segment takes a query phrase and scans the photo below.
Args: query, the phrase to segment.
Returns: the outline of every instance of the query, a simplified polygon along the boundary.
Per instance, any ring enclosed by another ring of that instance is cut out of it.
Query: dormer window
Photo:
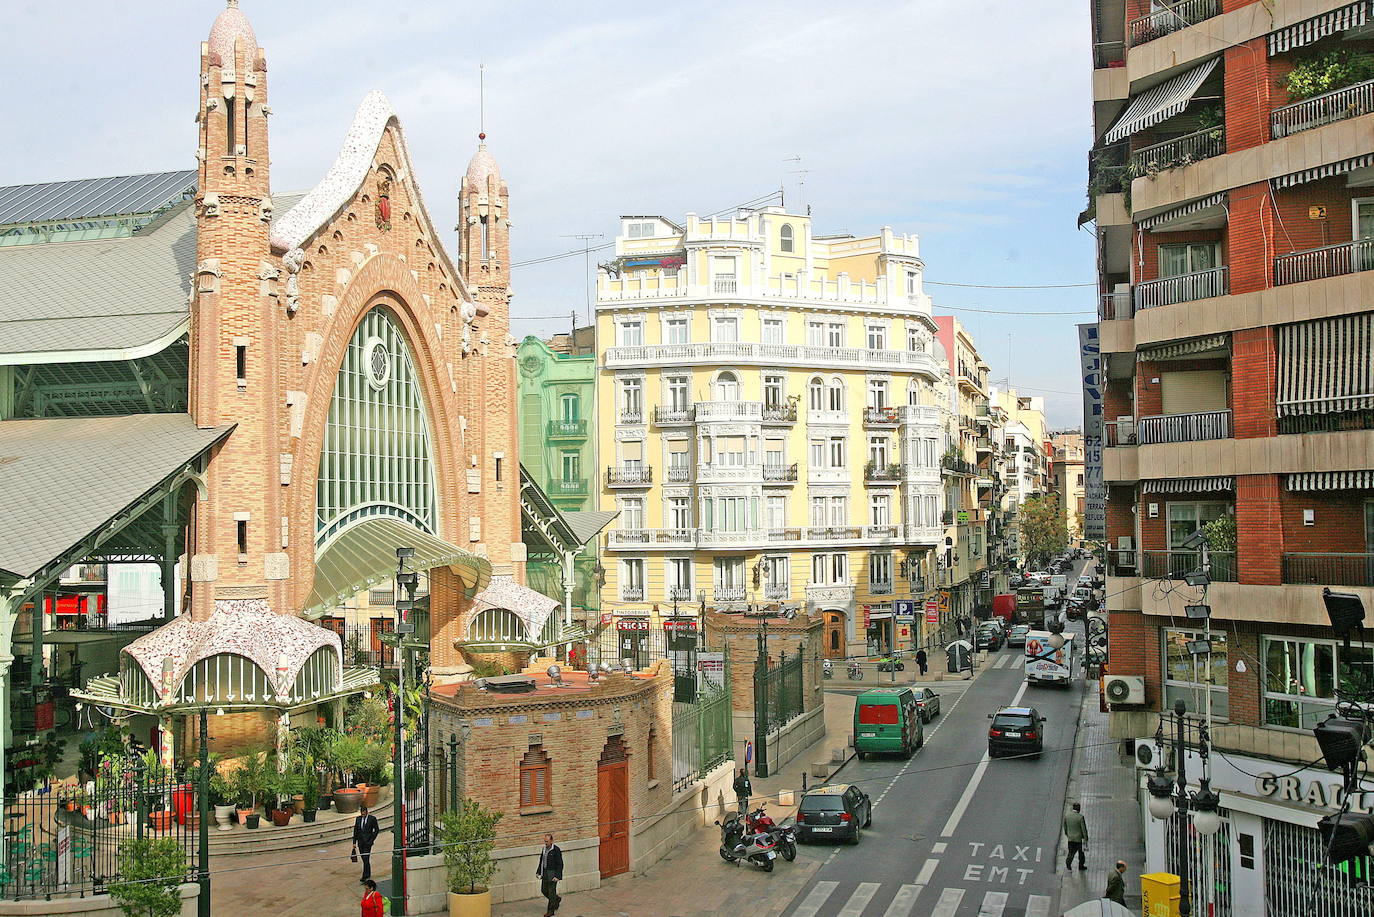
[[[789,253],[794,252],[794,231],[791,224],[783,224],[780,231],[780,251]]]
[[[638,221],[626,223],[626,234],[629,239],[653,238],[656,234],[656,224],[652,221]]]

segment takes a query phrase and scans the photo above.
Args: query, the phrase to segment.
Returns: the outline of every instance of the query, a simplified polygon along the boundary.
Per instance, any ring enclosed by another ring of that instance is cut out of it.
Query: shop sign
[[[704,682],[719,688],[724,688],[725,661],[723,652],[702,652],[697,654],[697,670]]]
[[[969,521],[969,511],[961,510],[956,513],[956,520],[958,524],[967,524]]]
[[[898,617],[913,617],[917,612],[917,602],[913,600],[896,600],[894,603],[894,610]]]
[[[938,624],[940,615],[940,603],[934,600],[930,600],[925,603],[926,624]]]
[[[949,612],[950,598],[950,592],[947,590],[941,590],[938,594],[938,607],[941,613]]]
[[[863,622],[865,630],[869,628],[871,623],[871,606],[865,603],[862,607]]]
[[[602,613],[600,620],[601,625],[605,626],[611,624],[613,620],[613,615],[610,613]]]
[[[617,629],[621,631],[649,631],[649,621],[645,618],[621,618],[616,621]]]
[[[688,618],[686,619],[664,619],[663,624],[665,631],[690,631],[695,632],[697,628],[697,622],[695,618]]]
[[[1297,803],[1308,807],[1338,809],[1344,802],[1344,790],[1339,782],[1326,782],[1294,775],[1277,776],[1271,773],[1260,772],[1255,781],[1256,789],[1260,796],[1272,798],[1278,801]],[[1350,810],[1364,814],[1374,814],[1374,790],[1358,790],[1350,795]]]

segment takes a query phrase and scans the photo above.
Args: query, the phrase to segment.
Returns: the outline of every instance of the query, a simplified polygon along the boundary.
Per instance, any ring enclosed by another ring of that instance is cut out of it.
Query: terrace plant
[[[1374,54],[1348,49],[1343,49],[1312,54],[1299,59],[1292,70],[1284,77],[1283,86],[1287,91],[1291,101],[1298,101],[1346,87],[1358,83],[1374,79]]]

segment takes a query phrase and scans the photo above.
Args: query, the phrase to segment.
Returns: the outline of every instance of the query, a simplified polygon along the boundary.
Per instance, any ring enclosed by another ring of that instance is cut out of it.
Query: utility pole
[[[596,233],[580,233],[578,234],[565,234],[560,237],[577,239],[583,242],[584,266],[584,281],[586,305],[590,322],[592,311],[590,253],[595,249],[589,244],[592,240],[604,238],[604,234]],[[576,326],[576,318],[574,312],[574,329]]]

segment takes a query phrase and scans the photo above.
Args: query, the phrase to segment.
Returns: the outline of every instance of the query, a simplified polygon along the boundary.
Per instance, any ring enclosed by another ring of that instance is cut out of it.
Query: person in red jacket
[[[363,881],[364,889],[364,895],[361,902],[361,917],[384,917],[384,899],[378,891],[375,881],[368,879]]]

